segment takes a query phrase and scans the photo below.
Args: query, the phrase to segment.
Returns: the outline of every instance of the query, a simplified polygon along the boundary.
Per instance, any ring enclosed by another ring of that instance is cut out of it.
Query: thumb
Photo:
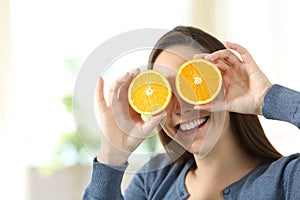
[[[167,113],[165,112],[161,112],[163,113],[160,113],[156,115],[149,117],[149,119],[144,123],[142,127],[143,131],[143,133],[147,135],[156,127],[162,122],[166,120],[165,119],[167,115]]]
[[[217,112],[224,111],[228,109],[228,107],[226,103],[227,102],[221,101],[223,102],[213,102],[208,104],[202,105],[195,105],[194,108],[196,110],[207,110],[211,112]]]
[[[134,126],[132,130],[131,130],[129,135],[132,137],[137,138],[144,139],[148,137],[150,133],[154,130],[166,116],[166,113],[162,113],[154,116],[148,117],[146,117],[148,118],[143,120],[148,120],[144,122],[142,126]]]

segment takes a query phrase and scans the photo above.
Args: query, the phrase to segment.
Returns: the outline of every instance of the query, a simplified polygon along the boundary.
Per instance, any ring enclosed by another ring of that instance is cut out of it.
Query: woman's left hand
[[[217,51],[211,54],[201,55],[194,57],[201,57],[215,63],[217,67],[221,70],[223,78],[223,85],[225,89],[225,93],[224,102],[221,103],[217,101],[203,106],[197,106],[198,109],[205,109],[209,108],[212,109],[222,107],[231,112],[234,112],[248,114],[262,114],[262,108],[265,94],[272,85],[272,84],[258,66],[248,51],[243,47],[237,44],[226,42],[225,45],[227,49]],[[235,54],[234,54],[232,50],[236,51],[240,55],[241,59]]]

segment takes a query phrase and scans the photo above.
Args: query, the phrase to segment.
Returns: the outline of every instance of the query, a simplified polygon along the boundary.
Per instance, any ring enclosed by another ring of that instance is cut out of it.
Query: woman
[[[226,92],[223,102],[218,101],[202,106],[195,107],[181,100],[174,89],[172,101],[167,109],[162,113],[152,117],[148,121],[144,122],[137,113],[130,111],[131,120],[135,123],[125,122],[120,124],[114,117],[115,112],[124,120],[128,114],[124,109],[128,102],[119,100],[122,95],[126,96],[129,83],[138,72],[132,74],[128,73],[117,81],[110,91],[111,100],[109,104],[115,106],[107,106],[103,93],[103,78],[99,79],[97,90],[97,100],[101,121],[101,149],[93,165],[93,172],[91,181],[84,193],[83,199],[221,199],[300,199],[300,180],[299,165],[300,159],[298,154],[285,157],[278,153],[267,139],[256,115],[262,115],[268,118],[287,121],[300,128],[300,93],[288,89],[278,85],[272,85],[256,64],[247,50],[237,44],[225,43],[226,47],[212,36],[196,28],[179,26],[167,33],[158,41],[151,54],[149,62],[149,67],[161,72],[174,88],[174,78],[177,70],[183,62],[196,56],[212,61],[222,70],[224,88]],[[162,128],[159,134],[168,154],[156,156],[143,167],[140,173],[136,174],[122,197],[120,186],[127,163],[128,156],[158,124]],[[183,130],[182,126],[189,125],[200,119],[201,123]],[[241,55],[241,60],[230,50],[234,50]],[[207,137],[213,137],[212,141],[207,141]],[[159,169],[152,171],[154,165]],[[122,128],[122,124],[126,124],[126,128]],[[202,148],[205,144],[209,148]]]

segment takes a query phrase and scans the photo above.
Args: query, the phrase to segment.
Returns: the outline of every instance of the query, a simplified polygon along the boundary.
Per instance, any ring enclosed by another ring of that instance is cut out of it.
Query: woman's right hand
[[[99,123],[101,132],[100,139],[101,140],[100,151],[97,160],[103,163],[113,165],[121,165],[125,164],[129,156],[151,132],[160,122],[165,115],[165,113],[161,113],[157,115],[150,117],[146,122],[142,120],[140,115],[131,109],[128,100],[128,88],[132,79],[139,73],[138,69],[134,74],[128,73],[116,81],[109,90],[109,103],[107,104],[104,97],[104,81],[102,77],[99,78],[96,90],[96,99],[99,113],[100,121]]]

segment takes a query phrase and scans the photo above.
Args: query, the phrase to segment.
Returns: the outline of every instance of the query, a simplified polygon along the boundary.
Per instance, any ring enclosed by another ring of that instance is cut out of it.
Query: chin
[[[194,141],[191,145],[186,148],[187,151],[192,154],[199,154],[202,147],[203,141],[203,139],[200,140],[199,138],[198,140]]]
[[[205,112],[202,116],[194,117],[180,122],[175,125],[171,126],[167,126],[163,127],[164,130],[169,136],[171,138],[179,144],[191,154],[200,155],[201,158],[207,155],[213,150],[224,130],[227,130],[227,124],[223,122],[229,122],[224,119],[227,119],[225,113],[221,115],[211,115]]]

